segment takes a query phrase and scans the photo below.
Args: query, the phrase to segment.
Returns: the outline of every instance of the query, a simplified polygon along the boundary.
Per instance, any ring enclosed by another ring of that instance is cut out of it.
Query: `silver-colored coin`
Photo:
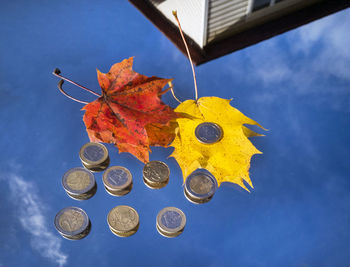
[[[132,176],[130,172],[127,168],[120,166],[113,166],[111,167],[110,167],[104,172],[103,177],[103,181],[105,188],[107,192],[113,195],[120,196],[129,193],[132,188],[133,183],[132,180]]]
[[[99,143],[90,142],[82,146],[79,153],[80,158],[82,162],[83,166],[92,171],[100,171],[105,169],[108,167],[109,161],[108,151],[106,147],[103,145]]]
[[[157,220],[156,224],[158,232],[162,235],[166,237],[175,237],[182,233],[186,224],[186,217],[184,213],[179,209],[175,207],[166,207],[159,212],[157,216]]]
[[[110,161],[109,156],[108,159],[106,161],[99,165],[93,166],[95,165],[88,165],[83,163],[85,162],[82,162],[82,165],[88,170],[92,172],[99,172],[103,171],[108,168]]]
[[[143,169],[143,176],[145,184],[149,187],[155,189],[161,188],[165,186],[168,183],[169,179],[170,172],[169,168],[164,162],[158,161],[151,161],[146,164],[145,165]]]
[[[63,187],[68,195],[74,199],[80,200],[84,200],[92,197],[95,193],[97,188],[94,176],[91,172],[81,167],[76,167],[78,168],[73,168],[69,170],[63,175],[62,179],[62,183]]]
[[[187,199],[197,204],[208,202],[214,195],[217,188],[217,183],[215,178],[212,174],[205,170],[199,169],[194,172],[188,176],[184,185],[184,192]]]
[[[139,216],[136,210],[129,206],[123,205],[119,205],[121,206],[117,206],[110,211],[107,217],[107,222],[109,226],[111,231],[118,236],[122,237],[126,237],[135,234],[139,226]]]
[[[202,143],[207,144],[212,144],[217,142],[220,141],[223,136],[223,131],[221,127],[218,124],[210,122],[205,122],[198,125],[195,130],[195,135],[198,140]]]
[[[65,238],[72,240],[76,240],[84,238],[89,233],[90,229],[90,221],[85,211],[80,208],[76,207],[66,207],[57,213],[54,220],[55,226],[58,232]]]

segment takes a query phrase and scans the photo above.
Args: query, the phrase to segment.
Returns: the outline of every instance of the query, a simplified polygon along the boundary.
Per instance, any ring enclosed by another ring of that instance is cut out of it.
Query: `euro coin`
[[[158,161],[151,161],[146,164],[145,165],[143,169],[143,179],[145,184],[149,187],[153,189],[158,189],[163,187],[168,184],[169,179],[170,171],[168,167],[164,162]]]
[[[217,188],[217,183],[215,177],[210,173],[208,171],[199,169],[194,172],[190,175],[187,178],[184,185],[184,193],[187,199],[192,202],[198,204],[205,203],[209,201],[214,195]]]
[[[91,227],[91,223],[85,211],[80,208],[76,207],[66,207],[57,213],[55,217],[54,223],[57,230],[61,235],[63,237],[70,240],[77,240],[81,239],[85,237],[89,234]]]
[[[103,145],[99,143],[91,142],[82,146],[79,153],[80,158],[82,162],[83,166],[91,171],[101,171],[107,168],[109,164],[109,157],[107,148]]]
[[[107,217],[107,222],[112,233],[120,237],[127,237],[132,235],[136,233],[138,229],[139,225],[139,216],[136,210],[129,206],[122,205],[118,206],[117,206],[110,211]]]
[[[132,180],[132,176],[130,172],[127,168],[120,166],[112,166],[107,169],[103,174],[103,181],[106,191],[110,194],[114,196],[121,196],[126,194],[130,192],[132,188],[133,183]]]
[[[210,122],[205,122],[198,125],[195,130],[195,135],[198,141],[205,144],[212,144],[218,142],[223,137],[223,133],[222,129],[218,124]]]
[[[164,236],[169,238],[178,236],[182,233],[186,224],[186,217],[184,213],[179,209],[175,207],[167,207],[163,209],[158,213],[156,223],[156,227],[159,233]]]
[[[62,179],[62,183],[63,187],[67,194],[69,196],[74,199],[79,200],[85,200],[91,198],[96,192],[97,188],[94,176],[91,172],[81,167],[76,167],[78,168],[73,168],[69,170],[63,175]]]

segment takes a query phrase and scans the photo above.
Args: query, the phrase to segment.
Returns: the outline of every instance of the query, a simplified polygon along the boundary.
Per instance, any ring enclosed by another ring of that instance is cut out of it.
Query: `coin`
[[[74,199],[79,200],[85,200],[91,198],[95,193],[97,188],[94,176],[91,172],[81,167],[76,167],[78,168],[73,168],[69,170],[63,175],[62,180],[62,184],[68,196]]]
[[[158,161],[151,161],[146,164],[145,165],[143,169],[143,179],[145,184],[149,187],[153,189],[158,189],[163,187],[168,184],[169,179],[170,171],[168,167],[164,162]]]
[[[108,167],[110,163],[110,159],[108,158],[103,164],[96,166],[87,165],[82,162],[82,165],[87,169],[92,172],[99,172],[104,171],[107,167],[108,169]]]
[[[195,135],[198,140],[202,143],[207,144],[212,144],[217,142],[222,138],[223,134],[222,128],[217,124],[215,123],[209,122],[205,122],[198,125],[195,130]]]
[[[91,228],[91,224],[89,219],[85,211],[80,208],[76,207],[66,207],[57,213],[55,217],[54,223],[57,230],[64,238],[71,240],[78,240],[83,238],[87,236]]]
[[[206,170],[202,169],[198,169],[190,175],[187,178],[184,185],[184,193],[187,199],[192,202],[196,204],[204,203],[209,201],[214,195],[217,188],[217,183],[215,177],[211,173]]]
[[[111,231],[116,235],[122,237],[127,237],[132,235],[136,233],[138,229],[139,225],[139,216],[136,210],[129,206],[124,205],[120,205],[113,208],[109,213],[107,217],[107,222]]]
[[[109,164],[109,159],[108,152],[107,148],[103,145],[99,143],[90,142],[82,146],[79,153],[80,158],[84,167],[92,171],[101,171],[107,168]]]
[[[127,168],[120,166],[114,166],[110,167],[104,172],[103,177],[103,181],[106,191],[110,194],[114,196],[121,196],[126,194],[130,192],[132,188],[133,183],[132,180],[132,176],[130,172]]]
[[[157,216],[156,225],[158,232],[162,235],[166,237],[175,237],[181,234],[183,231],[186,224],[186,217],[184,213],[179,209],[175,207],[166,207],[159,212]]]

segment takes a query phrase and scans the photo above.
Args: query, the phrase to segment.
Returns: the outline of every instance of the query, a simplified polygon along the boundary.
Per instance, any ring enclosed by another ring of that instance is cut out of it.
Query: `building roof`
[[[136,7],[186,55],[186,51],[178,29],[177,24],[172,14],[172,10],[176,10],[188,43],[192,58],[195,64],[198,65],[254,44],[341,10],[350,7],[350,0],[229,0],[128,0]]]

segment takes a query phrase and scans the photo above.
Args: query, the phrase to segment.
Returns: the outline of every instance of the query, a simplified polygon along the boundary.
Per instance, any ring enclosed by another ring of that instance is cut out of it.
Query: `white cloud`
[[[349,32],[350,18],[349,12],[343,11],[306,25],[284,35],[273,38],[243,50],[241,54],[243,63],[242,66],[237,65],[237,60],[232,58],[231,74],[239,78],[245,76],[250,78],[244,81],[254,86],[258,83],[261,88],[259,95],[251,96],[258,101],[275,100],[275,96],[286,94],[305,95],[310,96],[312,101],[318,105],[328,106],[333,109],[350,111],[350,36]],[[232,68],[237,69],[232,72]]]
[[[41,200],[37,193],[33,184],[25,180],[18,175],[11,173],[12,174],[1,175],[0,180],[8,181],[10,189],[11,195],[17,208],[19,221],[24,230],[31,234],[31,245],[33,249],[38,251],[43,257],[45,257],[61,266],[67,263],[68,256],[61,251],[61,239],[54,235],[54,233],[49,229],[45,215],[44,216],[45,205]]]
[[[282,82],[290,77],[292,71],[288,65],[287,56],[282,52],[275,41],[271,41],[266,43],[260,47],[256,47],[256,51],[253,56],[253,54],[248,54],[248,58],[253,65],[257,67],[255,72],[261,79],[265,84],[270,83]],[[273,56],[271,56],[271,51],[273,51]]]
[[[341,79],[344,79],[350,82],[350,36],[349,34],[350,16],[348,12],[344,11],[325,18],[300,28],[290,35],[291,48],[296,52],[300,51],[307,55],[311,54],[313,50],[317,51],[311,62],[315,70],[327,75],[333,75]]]

